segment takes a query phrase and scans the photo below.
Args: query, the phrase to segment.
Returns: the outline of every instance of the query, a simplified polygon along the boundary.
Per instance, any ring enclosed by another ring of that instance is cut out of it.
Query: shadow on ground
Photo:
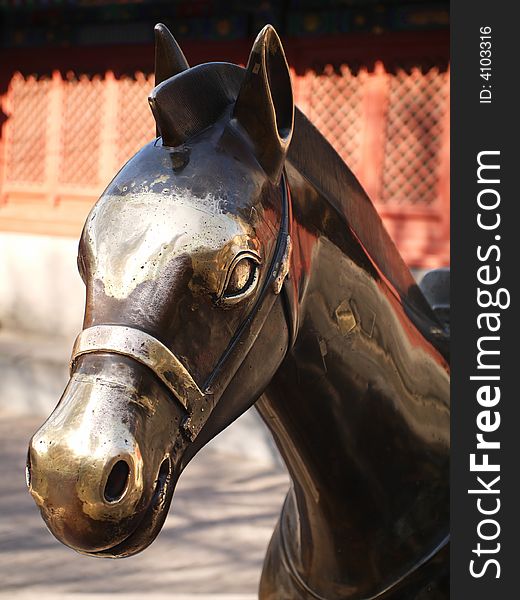
[[[279,468],[221,453],[210,445],[200,453],[189,466],[179,482],[170,513],[162,532],[152,546],[137,556],[121,560],[96,559],[79,555],[57,542],[46,528],[25,486],[24,473],[26,451],[29,438],[41,423],[41,419],[0,416],[0,595],[8,597],[24,593],[36,598],[44,594],[48,597],[59,598],[67,593],[98,594],[144,594],[153,598],[155,594],[167,594],[173,597],[179,594],[256,594],[264,554],[288,486],[288,476]]]

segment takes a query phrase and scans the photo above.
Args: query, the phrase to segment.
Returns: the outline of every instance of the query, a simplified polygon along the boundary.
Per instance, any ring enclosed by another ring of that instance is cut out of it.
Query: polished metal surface
[[[87,292],[84,327],[73,353],[71,380],[55,410],[31,441],[28,459],[29,487],[53,535],[76,550],[95,556],[127,557],[147,547],[161,530],[178,478],[198,450],[254,403],[274,437],[293,480],[267,553],[260,586],[261,600],[398,598],[403,600],[448,599],[449,338],[403,262],[360,184],[316,129],[294,108],[289,72],[281,44],[272,26],[264,28],[255,41],[246,70],[224,62],[189,67],[164,25],[157,30],[159,82],[149,100],[161,136],[141,149],[117,174],[90,213],[80,241],[78,264]]]

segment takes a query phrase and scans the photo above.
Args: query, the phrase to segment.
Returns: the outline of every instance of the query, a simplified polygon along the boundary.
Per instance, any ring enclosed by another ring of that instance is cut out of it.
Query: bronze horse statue
[[[125,557],[141,551],[153,541],[163,525],[178,478],[196,452],[254,403],[271,432],[291,476],[291,484],[265,559],[259,594],[262,600],[327,599],[448,599],[449,463],[449,331],[410,274],[361,185],[323,137],[294,105],[289,70],[280,40],[272,26],[266,26],[255,40],[246,69],[225,62],[191,67],[166,27],[156,26],[156,83],[149,100],[157,126],[157,137],[132,157],[114,178],[88,216],[79,245],[78,267],[87,290],[84,326],[73,348],[70,380],[56,409],[31,440],[27,464],[28,486],[51,532],[63,543],[84,554],[100,557]]]

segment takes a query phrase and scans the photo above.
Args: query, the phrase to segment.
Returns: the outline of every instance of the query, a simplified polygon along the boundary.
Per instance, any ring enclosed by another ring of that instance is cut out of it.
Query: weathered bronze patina
[[[78,262],[87,293],[84,327],[73,349],[70,381],[56,409],[31,440],[28,461],[29,488],[54,536],[72,548],[93,556],[122,557],[137,553],[152,542],[163,524],[179,476],[197,451],[255,402],[286,463],[293,481],[266,556],[259,593],[263,600],[400,598],[447,598],[449,404],[448,336],[391,242],[373,206],[351,172],[317,130],[294,108],[289,72],[280,40],[272,27],[265,27],[256,40],[246,69],[222,62],[190,67],[165,26],[157,26],[156,82],[150,101],[159,134],[120,170],[89,214],[80,242]]]

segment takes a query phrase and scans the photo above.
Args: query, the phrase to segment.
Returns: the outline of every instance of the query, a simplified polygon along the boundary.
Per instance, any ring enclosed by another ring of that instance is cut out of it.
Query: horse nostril
[[[124,460],[120,460],[115,463],[107,479],[104,492],[104,497],[107,502],[116,502],[121,499],[127,487],[130,470],[128,465]]]

